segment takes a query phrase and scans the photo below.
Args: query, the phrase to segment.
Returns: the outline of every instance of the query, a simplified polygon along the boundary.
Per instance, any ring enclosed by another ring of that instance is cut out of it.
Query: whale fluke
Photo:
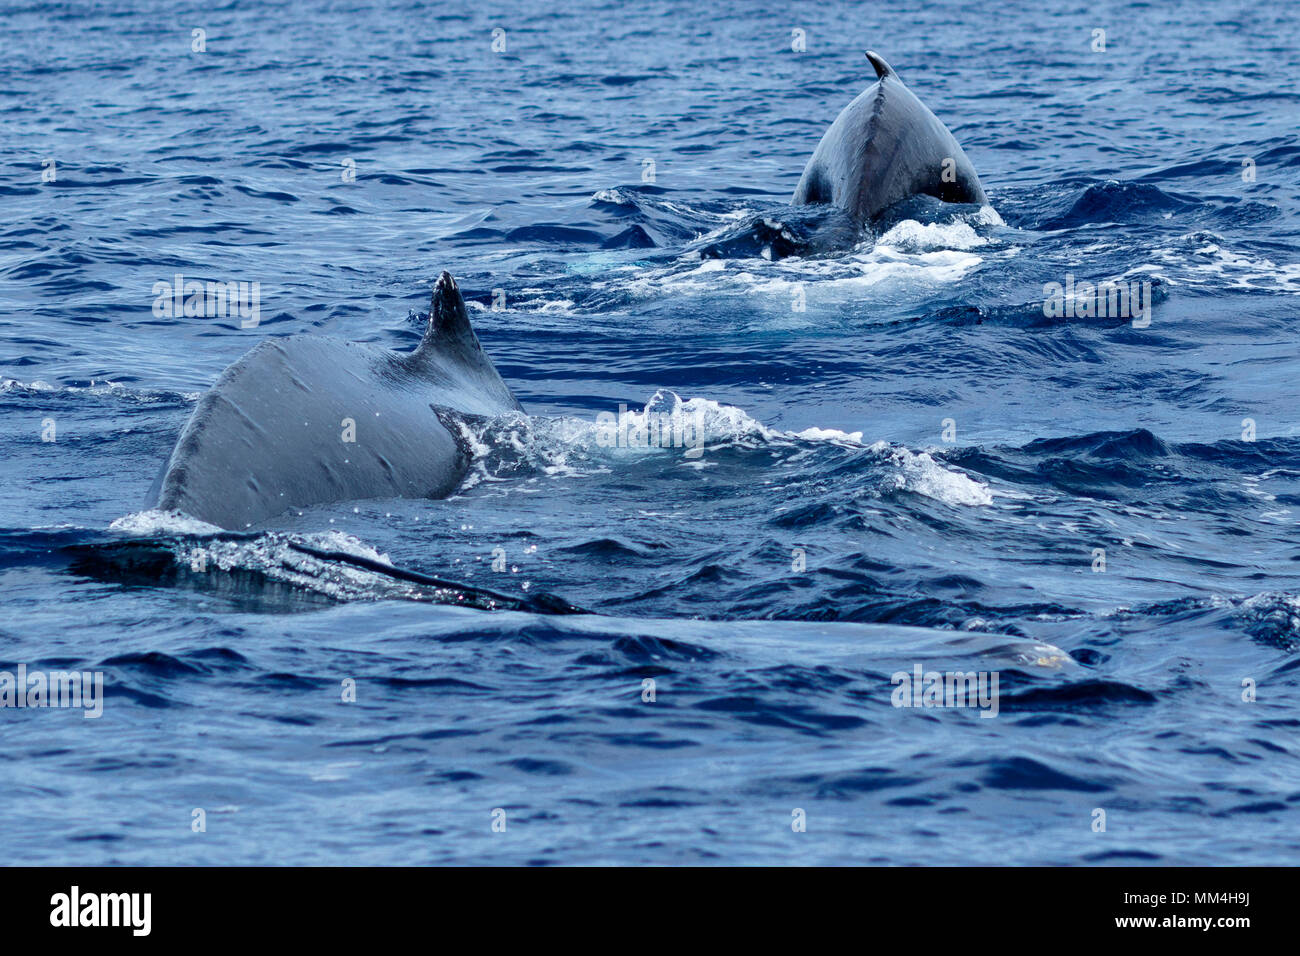
[[[882,79],[888,76],[892,76],[897,78],[897,74],[887,62],[879,54],[874,51],[869,50],[864,52],[867,58],[875,69],[878,79]]]

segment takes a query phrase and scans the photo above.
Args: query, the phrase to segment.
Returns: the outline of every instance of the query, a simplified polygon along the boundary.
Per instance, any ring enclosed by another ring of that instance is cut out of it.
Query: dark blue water
[[[1300,359],[1295,355],[1300,308],[1300,9],[1254,2],[929,4],[577,3],[367,5],[349,1],[283,4],[10,4],[0,17],[0,669],[102,670],[106,697],[99,720],[69,709],[0,710],[0,833],[12,859],[41,863],[1295,863],[1300,802]],[[451,500],[361,502],[310,509],[233,540],[143,509],[146,492],[201,389],[263,337],[305,332],[405,349],[417,342],[431,279],[445,268],[463,284],[480,338],[531,417],[478,424],[474,471]],[[962,142],[997,213],[903,222],[838,254],[778,259],[762,246],[706,261],[698,250],[760,214],[778,215],[825,127],[872,80],[863,49],[876,48]],[[175,275],[261,282],[261,322],[154,317],[152,286]],[[1043,286],[1067,278],[1150,282],[1155,302],[1149,328],[1111,317],[1044,318]],[[623,405],[699,415],[705,450],[605,448],[594,423]],[[923,670],[998,672],[1000,709],[893,707],[891,674]],[[549,592],[596,614],[449,607],[454,595],[309,550],[350,554],[528,601]]]

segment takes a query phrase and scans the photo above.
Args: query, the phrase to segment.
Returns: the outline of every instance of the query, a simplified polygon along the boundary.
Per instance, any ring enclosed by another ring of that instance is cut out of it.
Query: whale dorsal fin
[[[424,377],[443,389],[455,388],[456,409],[462,413],[499,414],[500,406],[522,413],[522,408],[483,349],[471,324],[467,307],[455,281],[448,271],[443,271],[433,288],[428,325],[419,346],[412,352],[398,358],[408,371]],[[448,404],[444,396],[434,404]]]
[[[443,271],[433,288],[429,314],[429,322],[421,342],[415,351],[416,356],[429,355],[436,351],[455,349],[474,351],[481,349],[469,319],[467,307],[454,279],[448,271]]]
[[[898,80],[898,76],[889,64],[876,52],[868,50],[865,54],[877,73],[877,77],[882,80],[887,77],[892,77]]]

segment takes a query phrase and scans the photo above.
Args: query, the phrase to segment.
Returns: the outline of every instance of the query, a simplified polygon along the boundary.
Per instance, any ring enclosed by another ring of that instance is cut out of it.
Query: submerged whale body
[[[914,196],[927,195],[948,203],[988,204],[977,173],[950,131],[903,83],[894,70],[877,54],[869,50],[866,55],[877,72],[877,81],[843,109],[822,138],[805,169],[791,200],[793,206],[828,204],[846,211],[860,227],[871,225],[895,205]]]
[[[844,212],[833,207],[810,207],[794,208],[786,206],[763,211],[748,217],[698,247],[700,258],[717,259],[760,257],[775,260],[795,256],[810,256],[840,251],[851,247],[860,239],[858,227]]]
[[[343,500],[395,497],[445,497],[455,490],[468,470],[470,458],[458,421],[463,416],[494,416],[522,409],[477,341],[463,298],[450,274],[443,272],[433,291],[428,327],[417,349],[407,353],[309,335],[267,339],[226,370],[199,401],[150,495],[153,508],[178,511],[223,528],[241,529],[297,507]]]

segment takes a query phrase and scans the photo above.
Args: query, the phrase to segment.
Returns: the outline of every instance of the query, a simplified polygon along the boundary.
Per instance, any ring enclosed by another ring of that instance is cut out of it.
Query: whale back
[[[792,205],[829,203],[846,210],[860,226],[869,224],[890,207],[914,195],[929,195],[946,202],[987,204],[987,198],[972,164],[946,126],[912,93],[882,57],[867,52],[879,79],[843,109],[823,136],[806,167],[792,198]]]
[[[470,458],[459,415],[494,416],[521,409],[479,344],[455,282],[445,272],[434,291],[429,324],[419,348],[409,353],[308,335],[266,339],[223,373],[214,386],[200,398],[156,484],[155,508],[180,511],[220,527],[242,529],[294,508],[335,501],[397,497],[443,497],[453,492],[466,474]]]

